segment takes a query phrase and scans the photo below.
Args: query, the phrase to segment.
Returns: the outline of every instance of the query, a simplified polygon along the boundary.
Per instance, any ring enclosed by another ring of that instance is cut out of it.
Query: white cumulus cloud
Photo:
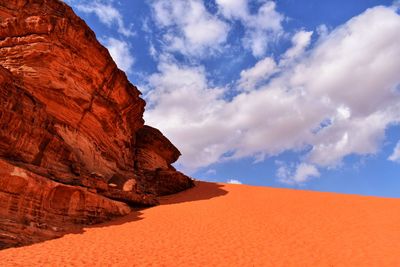
[[[152,2],[152,7],[154,16],[157,26],[165,31],[163,38],[168,51],[178,52],[182,54],[201,58],[220,49],[221,45],[225,43],[229,29],[229,25],[214,15],[208,12],[201,0],[157,0]]]
[[[183,155],[179,161],[183,168],[191,170],[217,162],[246,157],[255,156],[259,159],[276,155],[288,150],[305,152],[304,163],[293,176],[299,181],[318,175],[312,167],[332,167],[341,163],[344,157],[354,154],[365,155],[377,153],[381,147],[386,128],[393,124],[400,122],[400,92],[394,88],[400,83],[400,33],[400,17],[393,8],[379,6],[368,10],[319,38],[306,54],[303,48],[307,47],[309,33],[294,41],[294,47],[298,44],[301,48],[289,54],[298,57],[293,63],[281,67],[268,82],[256,90],[246,90],[229,99],[224,98],[225,88],[215,88],[204,67],[182,65],[169,58],[161,59],[157,73],[150,76],[147,86],[152,89],[146,97],[149,104],[145,113],[146,122],[162,130],[181,151]],[[254,69],[245,70],[236,84],[248,84],[261,78],[262,71],[267,78],[269,74],[268,68],[254,66]],[[243,16],[232,12],[231,16]],[[167,18],[164,23],[170,23]]]

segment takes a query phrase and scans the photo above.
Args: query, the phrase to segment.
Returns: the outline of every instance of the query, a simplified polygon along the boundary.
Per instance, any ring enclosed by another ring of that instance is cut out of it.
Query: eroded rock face
[[[8,188],[0,186],[0,243],[7,244],[1,236],[18,236],[18,241],[10,244],[25,244],[41,238],[31,238],[36,223],[59,226],[60,219],[52,213],[62,215],[66,224],[99,222],[126,213],[129,205],[153,205],[157,203],[157,196],[174,193],[193,186],[192,180],[170,166],[181,156],[179,152],[159,130],[144,125],[143,116],[145,103],[140,97],[140,92],[127,79],[126,75],[116,67],[108,52],[96,39],[95,35],[79,17],[63,2],[56,0],[0,0],[0,169],[0,183]],[[18,229],[29,222],[33,230],[13,233],[10,229]],[[59,206],[51,204],[53,195],[65,201]],[[19,203],[17,211],[8,204],[11,200]],[[13,165],[19,173],[25,173],[23,177],[13,174]],[[72,212],[75,204],[80,212]],[[96,205],[101,211],[92,213]],[[28,215],[33,213],[44,215],[35,217]],[[2,227],[9,224],[8,219],[13,227]],[[31,208],[34,201],[37,209]],[[47,234],[51,236],[50,227]],[[43,233],[42,228],[37,231]]]
[[[194,183],[183,174],[175,170],[170,164],[176,161],[179,157],[181,155],[178,149],[168,140],[164,137],[160,131],[149,126],[144,126],[136,133],[136,154],[137,158],[135,167],[140,174],[139,176],[144,182],[138,183],[145,186],[141,189],[142,191],[157,195],[165,195],[173,193],[171,192],[181,191],[192,186]]]
[[[98,223],[119,216],[128,214],[131,210],[127,204],[109,199],[92,192],[87,188],[67,185],[55,182],[49,179],[33,173],[25,169],[11,164],[1,159],[0,162],[0,248],[22,245],[31,243],[45,239],[52,238],[60,236],[70,229],[74,229],[76,225]]]

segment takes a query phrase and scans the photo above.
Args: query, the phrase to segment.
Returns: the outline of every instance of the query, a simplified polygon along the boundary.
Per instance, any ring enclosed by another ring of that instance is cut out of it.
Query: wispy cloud
[[[226,40],[229,29],[229,25],[214,15],[208,12],[201,0],[157,0],[152,2],[153,15],[158,27],[165,31],[162,37],[167,51],[177,52],[183,54],[199,58],[204,57],[219,50]]]
[[[107,48],[119,68],[128,73],[131,72],[133,64],[134,64],[135,60],[130,50],[130,45],[125,41],[117,39],[112,37],[107,37],[109,38],[105,38],[101,39],[101,40]]]
[[[95,14],[102,23],[110,27],[116,26],[119,33],[127,37],[133,36],[134,32],[131,28],[131,26],[126,26],[122,15],[117,8],[113,5],[113,1],[108,1],[108,2],[96,0],[94,1],[83,1],[69,0],[68,3],[72,4],[78,10],[85,13],[91,13]]]
[[[292,47],[286,51],[282,57],[281,62],[282,66],[283,65],[292,60],[295,59],[304,53],[305,50],[309,45],[311,41],[311,37],[313,33],[313,31],[307,31],[301,30],[294,34],[292,38]]]
[[[395,147],[392,154],[390,155],[388,159],[391,161],[398,162],[400,163],[400,140]]]
[[[292,185],[296,185],[296,184],[300,185],[303,184],[313,178],[319,177],[320,176],[320,172],[318,170],[315,165],[305,163],[301,163],[294,167],[296,168],[291,168],[288,166],[284,164],[280,164],[280,166],[277,170],[276,176],[277,176],[279,181],[286,184]]]
[[[206,174],[209,175],[215,175],[217,173],[215,169],[210,169],[206,171]]]
[[[276,41],[283,33],[282,23],[284,19],[283,15],[276,11],[276,4],[272,1],[262,1],[264,2],[254,14],[250,12],[248,0],[228,1],[230,0],[215,0],[218,6],[220,11],[226,19],[240,21],[245,29],[245,35],[243,39],[243,44],[250,50],[255,57],[260,57],[264,56],[270,43]]]
[[[267,80],[270,76],[278,71],[277,65],[273,58],[267,57],[257,62],[253,67],[248,69],[242,70],[240,74],[240,79],[237,86],[246,90],[254,90],[258,86],[260,82]]]

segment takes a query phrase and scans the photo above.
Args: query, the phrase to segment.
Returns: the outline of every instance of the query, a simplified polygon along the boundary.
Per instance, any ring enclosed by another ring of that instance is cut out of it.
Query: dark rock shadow
[[[105,227],[122,225],[123,224],[141,220],[145,218],[141,217],[143,214],[144,213],[140,211],[144,209],[144,208],[140,209],[134,209],[127,215],[120,217],[118,217],[110,221],[105,222],[97,224],[86,226],[84,228],[82,232],[80,233],[82,233],[86,230],[84,229],[97,228],[101,228]]]
[[[200,181],[195,181],[195,185],[194,187],[178,193],[176,194],[159,197],[160,205],[166,205],[177,204],[187,202],[206,200],[226,195],[229,192],[223,189],[224,185],[215,183]],[[71,233],[80,234],[85,233],[85,229],[114,226],[120,225],[124,224],[145,219],[142,211],[148,209],[155,207],[145,207],[143,208],[133,208],[133,210],[130,214],[114,219],[110,221],[88,226],[85,226],[76,231],[74,231]]]
[[[200,181],[195,181],[195,185],[194,187],[181,192],[176,194],[160,197],[159,196],[160,205],[178,204],[178,203],[195,201],[206,200],[226,195],[229,192],[223,189],[224,185],[215,183]]]
[[[213,183],[201,181],[195,181],[195,186],[191,188],[176,194],[159,197],[160,205],[166,205],[177,204],[187,202],[206,200],[226,195],[229,192],[223,189],[224,185],[222,184]],[[87,229],[94,228],[116,226],[141,220],[145,219],[142,211],[154,207],[145,207],[143,208],[133,208],[133,210],[130,214],[114,219],[110,221],[88,226],[85,226],[75,231],[69,232],[75,234],[83,234]]]
[[[195,181],[195,186],[191,188],[176,194],[159,197],[160,205],[167,205],[176,204],[195,201],[206,200],[225,195],[229,192],[223,189],[224,185],[222,184],[213,183],[201,181]],[[114,219],[110,221],[84,227],[85,229],[92,228],[104,227],[120,225],[144,219],[142,211],[148,209],[155,207],[144,207],[142,208],[133,208],[133,210],[130,214]],[[83,228],[80,232],[81,233],[85,232]]]
[[[47,241],[53,239],[61,238],[65,235],[70,234],[84,234],[88,229],[108,227],[116,226],[145,219],[142,211],[153,207],[148,207],[146,208],[132,208],[132,212],[125,216],[119,217],[106,222],[90,225],[81,225],[71,226],[71,228],[55,233],[48,233],[48,237],[46,237],[47,234],[40,237],[35,241],[23,244],[8,245],[0,243],[0,250],[16,247],[21,247]],[[207,200],[217,197],[221,197],[229,193],[223,189],[224,185],[220,184],[200,181],[195,181],[195,186],[191,188],[176,194],[159,197],[160,205],[169,205],[187,202]],[[35,234],[39,234],[37,231]]]

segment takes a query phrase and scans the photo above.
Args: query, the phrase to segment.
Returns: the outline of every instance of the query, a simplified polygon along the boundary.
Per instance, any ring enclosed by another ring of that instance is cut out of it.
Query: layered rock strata
[[[124,72],[118,69],[107,50],[98,42],[94,33],[65,3],[57,0],[0,0],[0,247],[21,245],[56,236],[71,225],[97,223],[129,212],[131,206],[157,204],[157,196],[175,193],[193,186],[193,181],[170,165],[181,155],[178,149],[157,129],[144,125],[143,116],[145,102],[141,99],[139,90],[129,82]]]

